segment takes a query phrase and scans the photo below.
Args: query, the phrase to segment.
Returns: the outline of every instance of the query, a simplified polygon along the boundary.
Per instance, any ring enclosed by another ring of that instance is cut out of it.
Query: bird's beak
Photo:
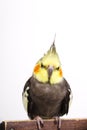
[[[53,66],[49,66],[48,69],[48,78],[50,79],[51,76],[54,68]]]

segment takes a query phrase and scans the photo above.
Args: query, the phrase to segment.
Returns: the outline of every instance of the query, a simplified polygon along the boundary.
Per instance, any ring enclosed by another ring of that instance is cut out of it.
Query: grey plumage
[[[23,94],[22,94],[24,105],[26,104],[25,108],[26,108],[28,115],[31,119],[35,118],[35,116],[39,115],[40,117],[45,118],[51,118],[55,116],[59,116],[58,117],[68,113],[69,108],[69,104],[71,91],[70,87],[66,80],[63,78],[61,82],[56,84],[42,83],[40,82],[32,76],[26,83],[24,87]],[[26,103],[24,102],[27,101]]]

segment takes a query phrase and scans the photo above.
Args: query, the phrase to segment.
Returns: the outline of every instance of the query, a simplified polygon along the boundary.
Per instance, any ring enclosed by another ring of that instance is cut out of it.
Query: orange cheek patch
[[[59,72],[60,77],[62,77],[63,76],[62,69],[60,69]]]
[[[40,69],[40,65],[38,65],[40,64],[36,65],[34,69],[34,73],[37,73],[39,70]]]

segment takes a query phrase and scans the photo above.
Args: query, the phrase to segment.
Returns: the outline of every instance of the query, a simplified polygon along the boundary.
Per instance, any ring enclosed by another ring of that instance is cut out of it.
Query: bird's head
[[[44,55],[36,64],[33,71],[33,76],[39,81],[43,83],[47,83],[54,84],[58,83],[62,80],[63,76],[61,65],[59,58],[59,57],[56,51],[55,44],[53,43],[47,53],[47,54]]]

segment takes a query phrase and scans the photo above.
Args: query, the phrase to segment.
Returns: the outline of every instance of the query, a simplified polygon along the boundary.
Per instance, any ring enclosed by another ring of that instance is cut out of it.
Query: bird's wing
[[[69,105],[71,101],[72,96],[72,92],[68,83],[64,78],[64,80],[65,84],[64,82],[66,89],[66,94],[61,103],[60,113],[60,117],[61,116],[65,114],[68,114],[69,106]]]
[[[29,78],[27,82],[25,84],[24,89],[22,95],[23,103],[24,107],[27,112],[28,115],[31,119],[31,115],[30,115],[32,110],[33,102],[31,98],[30,93],[31,81],[30,83],[31,78]]]

